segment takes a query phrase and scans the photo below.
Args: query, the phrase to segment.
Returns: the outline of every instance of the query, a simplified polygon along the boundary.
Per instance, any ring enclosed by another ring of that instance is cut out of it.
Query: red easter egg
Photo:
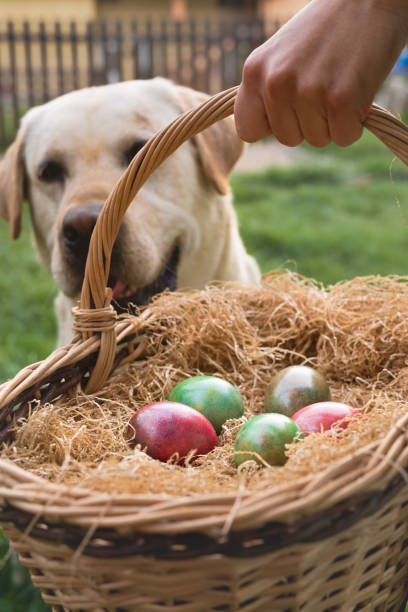
[[[312,433],[325,431],[329,429],[335,424],[339,422],[338,426],[343,429],[347,427],[349,422],[347,418],[356,415],[361,415],[361,411],[349,405],[338,402],[330,401],[311,404],[297,411],[292,418],[300,428],[306,435]]]
[[[195,409],[177,402],[163,401],[153,403],[142,408],[131,417],[129,424],[134,431],[134,437],[132,441],[136,444],[140,444],[147,454],[154,458],[165,462],[177,454],[179,463],[193,450],[195,451],[192,458],[208,453],[218,444],[217,434],[208,419]]]

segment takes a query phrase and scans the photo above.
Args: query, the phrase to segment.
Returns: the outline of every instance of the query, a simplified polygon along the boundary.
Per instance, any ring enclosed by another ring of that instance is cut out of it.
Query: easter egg
[[[266,412],[274,412],[281,413],[289,417],[305,406],[318,402],[330,400],[330,390],[322,375],[311,367],[298,365],[287,367],[275,375],[267,386],[264,404]]]
[[[221,432],[222,425],[229,419],[238,418],[242,416],[244,410],[242,397],[236,388],[226,380],[212,376],[195,376],[184,380],[174,387],[169,396],[169,400],[182,403],[190,406],[204,415],[212,424],[217,434]]]
[[[246,422],[238,432],[234,445],[234,458],[237,465],[251,459],[262,465],[262,461],[258,457],[249,453],[256,453],[266,462],[270,465],[280,466],[286,463],[287,459],[285,452],[285,445],[292,442],[295,436],[303,437],[301,430],[293,420],[283,414],[273,413],[265,413],[253,417]]]
[[[299,426],[306,435],[312,433],[325,431],[331,428],[334,424],[338,423],[338,426],[343,429],[347,427],[349,422],[346,418],[357,415],[361,415],[361,411],[349,405],[338,402],[328,401],[326,402],[320,402],[304,407],[298,411],[292,416],[292,420]]]
[[[177,454],[180,462],[192,451],[195,451],[192,458],[208,453],[218,444],[218,438],[212,425],[202,414],[190,407],[176,402],[164,401],[150,404],[140,409],[130,418],[129,425],[134,431],[134,437],[132,441],[136,444],[140,444],[142,449],[150,456],[165,462]]]

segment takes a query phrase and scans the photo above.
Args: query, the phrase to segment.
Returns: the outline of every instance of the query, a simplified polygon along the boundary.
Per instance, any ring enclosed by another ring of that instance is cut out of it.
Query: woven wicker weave
[[[0,523],[24,565],[30,569],[34,583],[42,589],[44,599],[56,610],[111,610],[201,612],[212,610],[272,611],[303,610],[309,612],[366,610],[400,610],[408,591],[408,491],[405,470],[408,465],[408,413],[382,441],[369,446],[325,471],[284,486],[258,492],[164,499],[158,495],[113,495],[51,483],[17,467],[10,461],[0,460]],[[14,379],[0,386],[0,442],[11,437],[18,418],[28,416],[31,400],[51,401],[79,383],[90,392],[102,387],[116,367],[137,358],[143,348],[138,342],[136,320],[131,317],[118,319],[110,303],[110,290],[106,288],[111,252],[124,213],[140,187],[160,163],[190,137],[233,112],[236,87],[214,97],[179,118],[148,142],[134,159],[108,199],[92,234],[80,304],[75,311],[75,337],[71,344],[55,351],[44,361],[24,368]],[[365,125],[408,165],[408,129],[389,112],[373,105]]]

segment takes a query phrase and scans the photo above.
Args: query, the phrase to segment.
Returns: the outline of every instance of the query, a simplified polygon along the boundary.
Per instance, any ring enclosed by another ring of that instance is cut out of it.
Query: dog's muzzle
[[[178,274],[178,266],[180,254],[178,246],[175,246],[167,258],[156,279],[151,283],[143,287],[139,288],[134,287],[123,279],[110,275],[108,282],[108,286],[112,287],[112,303],[118,313],[126,311],[130,312],[134,312],[134,307],[146,305],[152,300],[153,296],[166,290],[174,291],[177,286]]]
[[[63,219],[60,234],[60,241],[65,260],[74,273],[82,283],[90,239],[98,217],[102,209],[102,204],[88,204],[81,206],[77,206],[68,210]],[[112,288],[112,301],[115,308],[119,312],[132,310],[132,306],[142,306],[148,304],[154,295],[165,290],[175,291],[177,284],[177,273],[180,254],[179,246],[174,246],[169,254],[156,279],[144,287],[137,287],[128,280],[111,273],[108,280],[108,286]],[[112,254],[112,264],[113,269],[121,267],[115,265],[115,244]],[[117,242],[121,241],[121,231],[119,231]]]

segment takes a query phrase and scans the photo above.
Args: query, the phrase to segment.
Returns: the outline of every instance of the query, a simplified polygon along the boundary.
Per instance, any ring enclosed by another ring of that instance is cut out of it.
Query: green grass
[[[389,168],[393,155],[374,137],[367,132],[358,143],[346,149],[331,147],[318,151],[304,146],[307,155],[302,162],[288,167],[276,167],[257,174],[233,175],[232,182],[242,234],[248,249],[257,259],[263,271],[288,268],[328,284],[362,275],[377,274],[408,274],[408,170],[398,160],[393,164],[391,181]],[[30,244],[27,211],[24,216],[22,239],[9,243],[7,225],[0,222],[0,289],[2,297],[2,308],[0,320],[0,381],[12,376],[24,366],[45,357],[54,348],[55,330],[53,311],[54,285],[37,263]],[[26,575],[13,556],[0,572],[0,610],[40,612],[46,609],[30,586]],[[6,541],[0,538],[0,557],[7,547]]]
[[[363,139],[348,149],[329,147],[323,150],[310,152],[311,160],[287,167],[277,167],[252,175],[237,175],[232,178],[243,238],[249,250],[255,255],[263,271],[285,267],[328,284],[358,276],[372,274],[406,274],[408,270],[408,172],[398,159],[392,165],[392,181],[390,175],[391,154],[374,136],[367,134]]]
[[[25,210],[22,235],[17,241],[11,243],[8,233],[8,226],[0,220],[0,285],[1,305],[0,328],[0,382],[13,376],[24,366],[46,357],[54,347],[56,330],[53,312],[53,301],[57,291],[54,284],[39,264],[31,246],[29,227],[29,216]]]

